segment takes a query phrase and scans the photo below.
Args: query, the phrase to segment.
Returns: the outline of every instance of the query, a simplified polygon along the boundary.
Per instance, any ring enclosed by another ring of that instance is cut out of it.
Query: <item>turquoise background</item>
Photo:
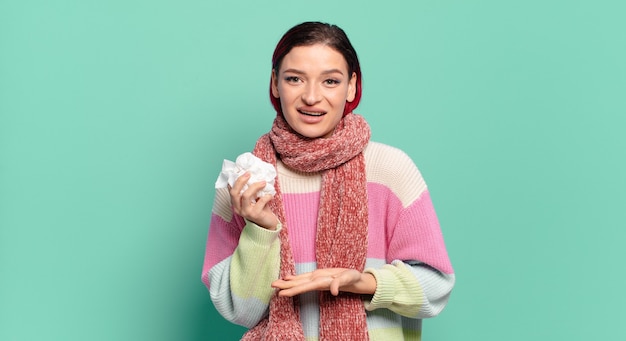
[[[625,340],[626,275],[624,275],[626,211],[626,95],[626,5],[621,1],[406,1],[391,2],[327,1],[304,2],[95,0],[24,1],[0,0],[0,340],[236,340],[245,330],[228,323],[214,310],[200,275],[213,197],[213,186],[222,162],[252,148],[257,137],[269,129],[274,113],[268,99],[271,54],[278,39],[291,26],[305,20],[336,22],[347,31],[361,58],[364,75],[364,98],[357,111],[369,119],[375,140],[402,148],[415,160],[429,184],[458,280],[448,308],[438,317],[424,322],[424,340]]]

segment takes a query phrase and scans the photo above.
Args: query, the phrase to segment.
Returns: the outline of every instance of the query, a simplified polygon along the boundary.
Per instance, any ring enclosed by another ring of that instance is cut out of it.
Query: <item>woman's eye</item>
[[[300,78],[296,76],[289,76],[284,79],[288,82],[295,83],[300,82]]]
[[[340,81],[335,79],[328,79],[323,82],[327,85],[336,85],[340,83]]]

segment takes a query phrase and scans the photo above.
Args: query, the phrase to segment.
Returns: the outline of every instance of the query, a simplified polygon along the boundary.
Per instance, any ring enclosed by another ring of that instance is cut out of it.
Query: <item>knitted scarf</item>
[[[253,153],[265,161],[276,165],[277,157],[287,166],[298,171],[309,173],[322,172],[322,180],[316,238],[316,260],[318,269],[338,267],[363,271],[366,259],[368,215],[365,164],[362,152],[370,139],[370,127],[361,116],[349,113],[342,118],[331,137],[310,139],[297,134],[287,123],[281,115],[277,115],[271,130],[258,140]],[[365,309],[360,295],[343,292],[334,297],[329,291],[319,291],[320,325],[320,340],[368,340]],[[276,292],[270,301],[269,316],[245,334],[241,340],[305,340],[299,316],[297,297],[279,297]],[[289,241],[287,224],[280,185],[276,178],[275,186],[277,193],[268,204],[283,225],[279,235],[281,244],[280,257],[280,279],[295,272],[295,265]]]

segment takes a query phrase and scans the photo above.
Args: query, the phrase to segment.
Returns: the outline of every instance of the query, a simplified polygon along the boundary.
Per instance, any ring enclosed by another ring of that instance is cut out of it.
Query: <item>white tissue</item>
[[[237,157],[235,162],[224,160],[221,172],[215,184],[215,188],[226,188],[228,185],[233,186],[238,177],[247,172],[251,175],[246,185],[243,186],[242,192],[246,190],[248,186],[261,181],[266,181],[266,186],[256,194],[259,197],[269,194],[274,196],[276,192],[274,186],[276,174],[275,167],[271,164],[263,161],[249,152],[247,152]]]

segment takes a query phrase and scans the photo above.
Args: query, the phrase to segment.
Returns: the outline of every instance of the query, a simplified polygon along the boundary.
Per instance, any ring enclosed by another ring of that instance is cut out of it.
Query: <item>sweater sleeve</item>
[[[386,236],[384,257],[385,261],[378,265],[371,264],[365,271],[376,277],[377,285],[375,293],[365,304],[367,310],[386,308],[408,318],[425,318],[437,316],[445,308],[455,283],[455,275],[448,256],[438,219],[427,186],[418,169],[409,157],[401,151],[387,146],[382,146],[372,152],[372,165],[377,191],[374,195],[386,195],[384,208],[376,203],[371,203],[378,215],[386,216],[383,220],[375,221],[384,227],[385,233],[379,232]]]
[[[220,195],[217,194],[206,248],[202,279],[209,290],[212,301],[218,312],[229,321],[250,328],[254,326],[267,315],[270,299],[274,291],[271,287],[271,282],[278,278],[280,263],[280,242],[278,234],[281,229],[280,225],[274,232],[260,227],[233,214],[227,214],[224,210],[220,210]]]
[[[385,308],[407,317],[414,318],[426,318],[433,317],[439,314],[447,304],[455,280],[454,275],[442,273],[422,263],[416,262],[412,265],[395,259],[392,263],[377,269],[369,268],[364,271],[370,273],[377,279],[377,289],[371,300],[365,302],[366,309],[371,311],[376,309]]]
[[[386,308],[406,317],[417,318],[425,318],[437,316],[446,305],[455,282],[455,277],[447,253],[439,225],[428,191],[424,191],[419,199],[403,210],[388,242],[387,258],[391,262],[377,269],[369,268],[365,271],[371,273],[377,279],[377,289],[370,302],[366,302],[366,309],[371,310],[382,308]]]

